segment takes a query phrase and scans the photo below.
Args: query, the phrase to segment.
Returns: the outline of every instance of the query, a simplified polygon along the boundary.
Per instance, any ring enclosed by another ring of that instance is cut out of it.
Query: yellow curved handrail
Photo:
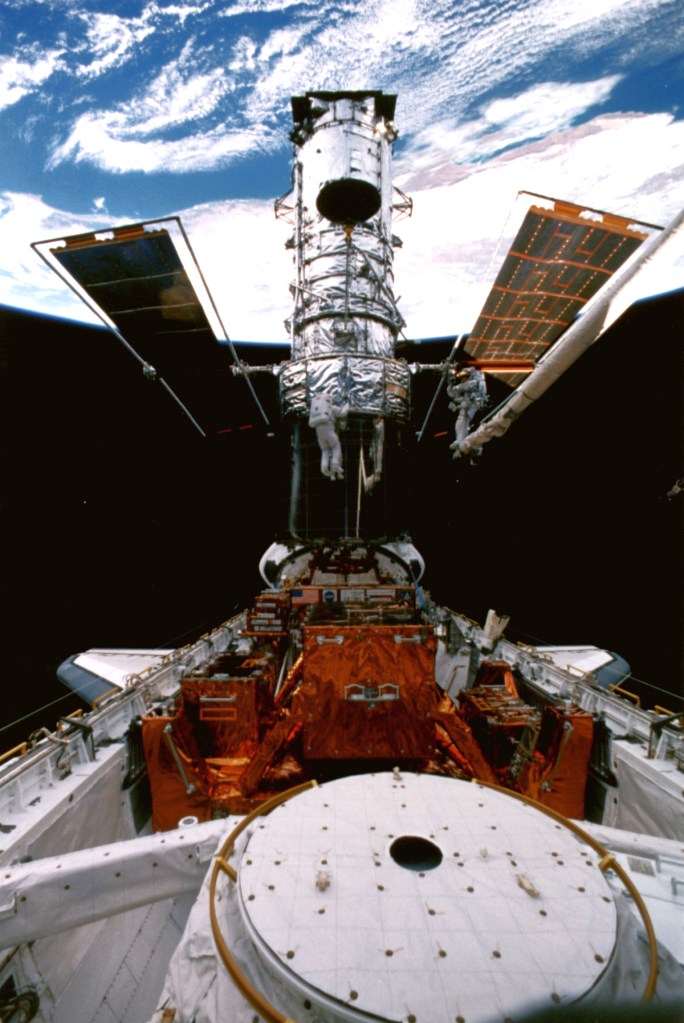
[[[230,952],[221,932],[216,912],[215,903],[216,887],[219,871],[223,871],[234,883],[237,879],[237,872],[228,862],[238,836],[257,818],[265,815],[289,799],[317,785],[316,781],[308,781],[285,791],[266,801],[241,820],[229,835],[215,858],[210,882],[209,903],[212,933],[221,959],[233,981],[242,995],[267,1023],[296,1023],[274,1007],[256,990],[241,970]]]
[[[636,707],[640,709],[641,707],[641,700],[640,696],[618,685],[612,685],[608,687],[610,693],[617,693],[633,701]]]
[[[118,686],[114,686],[109,690],[94,699],[91,703],[91,710],[97,710],[103,702],[113,695],[121,693],[122,691]]]

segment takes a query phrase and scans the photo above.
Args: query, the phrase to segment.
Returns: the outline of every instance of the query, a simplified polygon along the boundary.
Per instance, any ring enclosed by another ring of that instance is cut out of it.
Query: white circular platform
[[[255,822],[238,868],[241,913],[264,966],[296,995],[304,1009],[312,1008],[335,1020],[372,1018],[413,1023],[472,1023],[513,1017],[531,1008],[571,1003],[592,989],[608,966],[616,941],[616,907],[593,851],[555,821],[510,796],[467,782],[434,776],[391,773],[348,777],[308,791]]]

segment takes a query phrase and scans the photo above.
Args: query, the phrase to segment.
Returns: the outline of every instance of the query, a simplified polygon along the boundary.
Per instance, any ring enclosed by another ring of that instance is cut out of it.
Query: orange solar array
[[[577,205],[556,201],[552,208],[530,207],[465,346],[469,355],[483,363],[502,360],[506,368],[496,374],[512,387],[518,386],[532,366],[569,326],[587,302],[638,247],[648,234],[635,229],[634,222],[622,217],[595,213]],[[520,371],[511,371],[508,367],[511,361],[521,363]]]

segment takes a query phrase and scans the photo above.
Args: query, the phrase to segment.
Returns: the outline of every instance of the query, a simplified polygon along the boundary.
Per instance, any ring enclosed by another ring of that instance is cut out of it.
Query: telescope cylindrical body
[[[410,408],[410,380],[407,364],[395,358],[395,343],[403,322],[393,294],[393,246],[399,242],[392,234],[393,192],[391,177],[391,149],[396,133],[392,125],[395,97],[376,92],[314,92],[293,99],[293,141],[295,146],[293,184],[295,280],[293,284],[294,306],[291,322],[292,358],[280,372],[281,409],[285,420],[292,424],[293,462],[289,532],[298,539],[336,538],[363,535],[364,539],[395,535],[399,480],[392,480],[393,454],[408,423]],[[326,429],[332,445],[339,439],[338,451],[332,453],[331,479],[322,478],[316,439],[324,452]]]

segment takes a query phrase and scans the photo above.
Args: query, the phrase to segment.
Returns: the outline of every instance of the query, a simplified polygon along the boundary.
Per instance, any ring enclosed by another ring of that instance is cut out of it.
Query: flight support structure
[[[391,230],[394,211],[410,212],[410,200],[393,188],[391,177],[392,144],[397,135],[392,123],[396,97],[378,91],[346,92],[309,92],[292,100],[294,157],[292,191],[276,203],[276,213],[289,218],[295,230],[287,246],[293,249],[295,276],[292,286],[294,309],[288,324],[292,348],[292,359],[279,369],[282,420],[291,425],[293,458],[289,522],[290,537],[303,541],[395,538],[402,530],[401,490],[405,485],[405,447],[409,442],[410,376],[407,364],[394,356],[397,337],[404,324],[393,293],[393,249],[401,243]],[[403,471],[398,457],[403,447]]]

